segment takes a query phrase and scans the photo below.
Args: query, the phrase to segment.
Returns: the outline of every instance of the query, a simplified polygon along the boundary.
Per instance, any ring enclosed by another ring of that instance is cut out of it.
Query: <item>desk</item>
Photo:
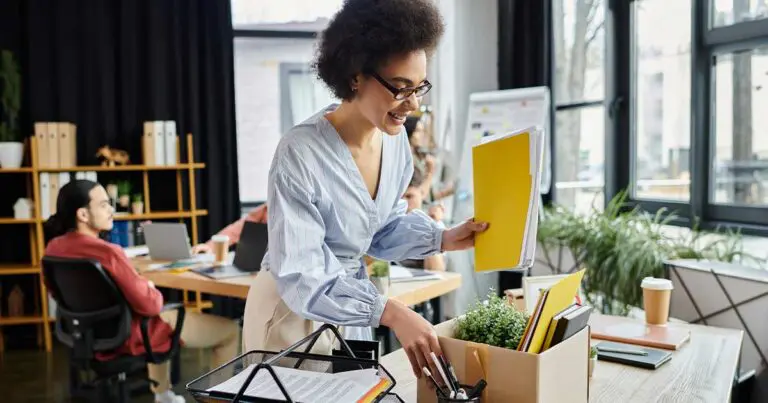
[[[215,295],[246,299],[251,285],[254,281],[256,274],[246,276],[215,280],[192,272],[174,273],[159,271],[145,272],[150,264],[157,263],[145,258],[136,258],[132,261],[139,271],[148,279],[154,282],[156,286],[194,291]],[[407,305],[415,305],[446,294],[459,288],[461,284],[461,277],[460,273],[447,272],[440,273],[441,279],[425,281],[401,282],[390,284],[389,297]]]
[[[731,389],[739,358],[743,335],[741,330],[728,329],[686,324],[675,323],[669,325],[687,328],[691,331],[691,340],[678,351],[673,353],[673,358],[666,364],[656,370],[649,370],[602,361],[598,362],[589,386],[590,402],[623,403],[642,403],[662,401],[689,402],[730,402]],[[397,383],[394,391],[406,402],[416,402],[416,380],[404,350],[400,349],[382,357],[380,363],[393,375]]]

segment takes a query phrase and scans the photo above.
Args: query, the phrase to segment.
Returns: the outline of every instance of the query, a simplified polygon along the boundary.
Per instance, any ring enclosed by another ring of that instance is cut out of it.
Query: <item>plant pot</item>
[[[24,144],[20,142],[0,142],[0,166],[3,168],[20,168],[23,158]]]
[[[120,195],[118,201],[119,205],[124,208],[128,208],[130,204],[130,196],[128,195]]]
[[[595,366],[596,366],[597,362],[598,361],[596,356],[594,357],[590,357],[589,362],[589,367],[588,371],[589,375],[589,378],[592,378]]]
[[[137,215],[145,214],[144,213],[144,207],[143,202],[134,202],[131,204],[132,214]]]
[[[388,295],[388,292],[390,284],[390,279],[387,275],[387,277],[371,277],[370,279],[378,290],[379,290],[380,294],[385,296]]]

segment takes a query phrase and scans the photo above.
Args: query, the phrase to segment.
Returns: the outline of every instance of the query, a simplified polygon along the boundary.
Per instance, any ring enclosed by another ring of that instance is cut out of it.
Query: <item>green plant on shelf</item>
[[[2,50],[0,53],[0,104],[3,108],[0,111],[0,142],[17,142],[22,140],[21,132],[18,127],[18,118],[21,105],[21,79],[19,66],[15,60],[13,53],[7,50]]]
[[[488,293],[486,301],[477,301],[471,309],[463,316],[458,318],[454,337],[458,339],[477,343],[481,343],[508,349],[516,349],[522,337],[530,315],[518,310],[505,299],[498,297],[492,288]]]
[[[143,201],[143,195],[139,193],[132,195],[132,202],[137,203],[142,203]]]
[[[129,196],[131,193],[132,186],[130,182],[126,180],[122,180],[124,181],[120,181],[117,183],[118,189],[118,195],[121,196]]]

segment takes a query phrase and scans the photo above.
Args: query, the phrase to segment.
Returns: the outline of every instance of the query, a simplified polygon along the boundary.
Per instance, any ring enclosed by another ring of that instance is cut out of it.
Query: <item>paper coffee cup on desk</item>
[[[673,288],[671,280],[660,278],[647,277],[642,280],[641,286],[643,290],[643,300],[646,319],[646,323],[654,325],[662,325],[667,323],[669,314],[670,300],[671,293]]]
[[[215,257],[215,261],[218,263],[222,263],[225,262],[228,256],[229,244],[229,237],[226,235],[214,235],[211,239],[213,243],[213,249]]]

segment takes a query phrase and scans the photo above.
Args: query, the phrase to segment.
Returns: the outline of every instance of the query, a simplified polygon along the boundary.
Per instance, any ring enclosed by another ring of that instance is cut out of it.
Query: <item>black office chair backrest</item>
[[[45,282],[57,304],[56,336],[61,342],[74,349],[78,358],[89,359],[94,352],[109,351],[121,346],[130,335],[132,314],[121,292],[111,277],[97,260],[65,258],[45,255],[42,260]]]

